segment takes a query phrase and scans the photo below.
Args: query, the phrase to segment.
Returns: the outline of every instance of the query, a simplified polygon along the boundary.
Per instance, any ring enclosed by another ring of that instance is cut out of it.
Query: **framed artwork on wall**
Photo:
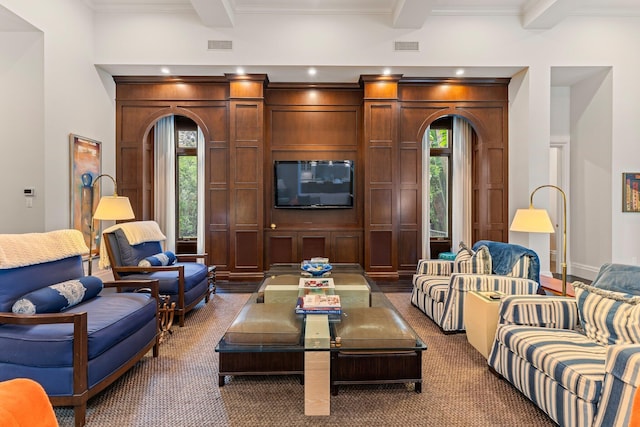
[[[70,198],[71,202],[70,211],[70,228],[80,230],[83,234],[88,247],[97,248],[96,241],[90,246],[91,230],[91,217],[99,201],[100,189],[100,184],[96,182],[95,189],[92,188],[95,178],[101,174],[101,142],[70,133]],[[99,196],[94,197],[94,191]],[[94,248],[93,253],[98,251]]]
[[[640,173],[623,173],[622,204],[622,212],[640,212]]]

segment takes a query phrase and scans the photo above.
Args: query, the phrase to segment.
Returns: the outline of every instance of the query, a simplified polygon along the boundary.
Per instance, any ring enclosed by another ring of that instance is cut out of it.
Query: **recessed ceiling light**
[[[464,74],[465,73],[464,69],[457,69],[455,73],[458,76],[460,76]]]
[[[244,69],[242,67],[238,67],[236,70],[236,74],[240,75],[244,75],[245,73]]]
[[[166,74],[170,74],[170,69],[166,67],[162,67],[161,69],[161,73]]]
[[[315,76],[317,72],[315,68],[314,69],[313,67],[308,69],[308,74],[311,76]]]
[[[383,75],[389,75],[391,74],[391,70],[389,68],[385,68],[383,71]]]

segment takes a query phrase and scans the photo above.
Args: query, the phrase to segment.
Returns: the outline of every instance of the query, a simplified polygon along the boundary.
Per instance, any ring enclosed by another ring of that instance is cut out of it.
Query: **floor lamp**
[[[562,196],[563,202],[563,237],[562,274],[562,295],[566,296],[567,277],[566,272],[566,261],[567,229],[566,225],[567,221],[567,205],[566,196],[563,190],[557,186],[548,184],[537,187],[530,195],[530,204],[528,209],[518,209],[511,224],[510,231],[522,232],[554,233],[555,229],[551,222],[549,215],[546,209],[536,209],[533,205],[533,196],[539,189],[548,187],[558,190]]]
[[[90,243],[89,252],[88,275],[92,275],[92,264],[93,256],[92,251],[94,230],[94,220],[123,220],[136,218],[135,216],[128,197],[117,196],[117,185],[115,179],[111,176],[107,174],[101,174],[96,177],[91,187],[91,193],[93,196],[93,191],[96,184],[101,178],[106,177],[110,178],[113,182],[114,188],[114,192],[112,196],[107,196],[101,197],[97,207],[91,218],[90,229]]]

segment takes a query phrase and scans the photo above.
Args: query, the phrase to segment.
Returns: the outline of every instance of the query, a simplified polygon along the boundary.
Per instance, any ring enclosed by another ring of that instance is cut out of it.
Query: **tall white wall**
[[[612,145],[612,110],[613,78],[611,70],[606,70],[571,87],[571,183],[581,183],[580,191],[572,191],[570,203],[572,210],[570,228],[572,235],[579,233],[581,245],[572,240],[571,248],[572,259],[572,273],[580,277],[586,277],[596,273],[593,268],[611,260],[612,243],[610,238],[612,226]]]
[[[29,139],[17,151],[8,168],[0,170],[0,178],[11,195],[22,190],[25,185],[33,185],[37,188],[34,208],[24,215],[17,211],[1,225],[5,232],[40,231],[70,227],[69,134],[73,133],[101,141],[103,145],[103,171],[114,174],[115,158],[115,85],[110,77],[96,69],[94,62],[92,13],[81,0],[0,0],[0,5],[40,30],[40,53],[34,52],[31,61],[38,64],[41,71],[22,76],[26,81],[21,86],[35,85],[32,94],[29,87],[24,91],[28,98],[23,100],[22,89],[11,80],[3,80],[12,97],[4,101],[12,110],[14,102],[36,114],[33,122],[18,111],[13,111],[3,131],[15,136],[26,135]],[[3,138],[0,142],[2,152],[11,151],[10,145],[18,143],[15,139],[10,140]],[[20,73],[20,58],[9,59],[7,66],[19,66],[15,73]],[[11,51],[10,43],[2,43],[2,57]],[[19,40],[13,33],[3,33],[7,41]],[[11,205],[25,206],[24,196]],[[13,179],[15,175],[22,176],[20,180]],[[32,211],[37,218],[30,219]]]
[[[0,94],[0,119],[2,134],[0,141],[0,182],[0,198],[3,202],[0,217],[0,233],[15,232],[40,231],[44,229],[45,217],[44,211],[45,199],[44,173],[45,165],[44,140],[44,92],[43,88],[44,68],[43,59],[44,43],[43,34],[35,30],[30,32],[0,32]],[[28,187],[34,187],[36,196],[29,199],[33,207],[27,208],[23,190]]]

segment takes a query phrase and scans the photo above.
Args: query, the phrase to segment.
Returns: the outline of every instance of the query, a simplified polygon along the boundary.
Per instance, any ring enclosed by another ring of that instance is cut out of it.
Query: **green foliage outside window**
[[[449,157],[433,155],[430,158],[429,172],[430,180],[430,207],[431,237],[436,238],[441,237],[445,238],[449,236],[448,223],[448,207],[449,203],[448,196],[449,192],[448,188],[449,182]],[[429,147],[434,149],[443,148],[448,148],[449,140],[449,129],[429,129]]]
[[[197,193],[197,156],[178,156],[178,226],[178,238],[182,239],[197,238],[197,208],[198,204]]]

